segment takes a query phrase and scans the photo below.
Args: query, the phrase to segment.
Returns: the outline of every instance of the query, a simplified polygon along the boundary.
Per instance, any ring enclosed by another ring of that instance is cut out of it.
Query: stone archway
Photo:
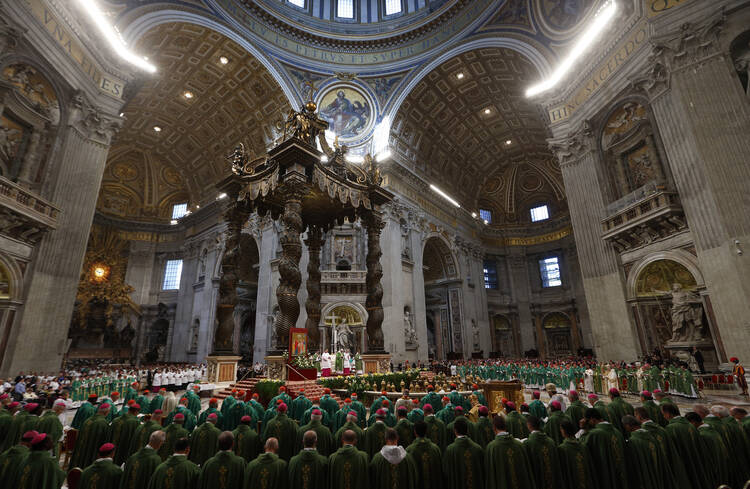
[[[369,316],[365,307],[360,303],[340,301],[322,305],[320,318],[321,342],[321,351],[333,351],[333,334],[332,330],[333,318],[335,315],[337,326],[344,318],[354,334],[354,344],[356,347],[356,351],[364,352],[366,348],[367,334],[365,327]]]
[[[442,235],[434,234],[425,239],[422,260],[422,270],[425,287],[425,305],[426,309],[433,319],[436,338],[436,359],[441,360],[445,359],[454,354],[461,354],[463,350],[464,335],[463,328],[461,284],[458,263],[447,242]]]
[[[545,337],[547,355],[551,357],[567,356],[573,354],[573,343],[571,333],[571,328],[572,324],[570,316],[562,312],[552,312],[545,315],[542,320],[542,324]]]

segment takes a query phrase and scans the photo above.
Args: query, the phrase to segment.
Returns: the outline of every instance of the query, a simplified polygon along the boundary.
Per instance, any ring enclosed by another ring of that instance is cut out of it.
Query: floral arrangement
[[[315,355],[311,354],[305,354],[293,357],[290,363],[293,367],[303,369],[309,369],[316,368],[316,360]]]

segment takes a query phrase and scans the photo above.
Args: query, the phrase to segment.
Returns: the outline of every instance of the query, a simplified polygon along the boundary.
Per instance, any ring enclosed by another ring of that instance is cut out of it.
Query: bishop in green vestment
[[[320,400],[320,405],[321,409],[327,411],[329,420],[333,420],[334,417],[339,408],[338,402],[331,396],[331,390],[328,388],[324,388],[324,394]]]
[[[350,397],[352,401],[351,404],[351,409],[357,413],[357,422],[360,428],[365,428],[367,420],[366,413],[366,409],[364,405],[359,401],[356,392],[352,392]]]
[[[428,393],[421,399],[420,404],[423,410],[426,404],[432,405],[433,409],[441,405],[441,399],[439,395],[434,392],[435,387],[429,384],[427,389]]]
[[[215,426],[220,429],[231,431],[223,425],[223,416],[218,409],[218,399],[212,397],[209,401],[209,407],[198,416],[198,425],[201,425],[206,422],[208,416],[213,413],[217,414],[217,422]]]
[[[364,442],[365,432],[361,429],[357,423],[357,415],[354,411],[350,411],[346,422],[334,435],[335,449],[339,448],[343,446],[342,438],[344,433],[348,430],[352,430],[355,434],[356,438],[354,445],[357,447],[365,447]]]
[[[335,414],[332,420],[331,425],[331,431],[334,433],[338,431],[346,422],[346,418],[349,412],[352,410],[351,405],[351,398],[346,398],[341,408]]]
[[[369,459],[371,459],[385,444],[385,434],[387,427],[384,422],[385,416],[386,416],[385,409],[381,408],[376,413],[376,422],[365,431],[365,441],[364,446]]]
[[[578,427],[581,419],[583,419],[587,406],[580,400],[578,392],[574,390],[568,391],[569,404],[565,412],[565,413],[573,422],[576,427]]]
[[[544,433],[554,441],[555,445],[559,445],[562,441],[563,437],[561,433],[561,424],[570,419],[566,414],[562,412],[562,407],[559,401],[554,400],[549,403],[550,414],[544,426]]]
[[[94,462],[97,457],[97,453],[100,446],[111,440],[111,430],[106,418],[110,408],[110,404],[104,404],[99,407],[97,414],[87,420],[78,435],[70,463],[70,467],[77,467],[84,469]]]
[[[624,439],[622,433],[608,422],[602,420],[601,412],[593,407],[586,411],[584,419],[589,429],[585,436],[584,443],[591,459],[592,465],[595,469],[594,474],[594,480],[598,487],[610,489],[627,489],[629,486],[626,472]]]
[[[149,482],[148,489],[197,489],[201,472],[199,467],[188,459],[190,448],[189,440],[186,438],[180,438],[175,444],[174,453],[164,462],[159,465],[152,476]]]
[[[299,428],[297,432],[297,436],[296,451],[302,450],[305,447],[303,442],[304,434],[308,431],[312,431],[316,433],[316,446],[319,453],[326,457],[330,455],[334,450],[334,443],[333,436],[328,428],[322,424],[322,411],[316,410],[311,414],[311,419],[309,423]]]
[[[349,430],[344,432],[342,438],[343,446],[331,455],[329,459],[329,483],[331,489],[367,489],[369,484],[368,463],[368,455],[364,452],[357,449],[354,445],[355,439],[355,435],[353,431]]]
[[[687,478],[687,473],[672,440],[668,435],[665,429],[650,418],[648,410],[641,406],[634,409],[636,418],[641,423],[641,427],[649,432],[657,443],[659,454],[663,464],[664,471],[663,475],[666,489],[674,489],[689,488],[693,486]]]
[[[129,457],[125,464],[121,480],[120,489],[138,489],[147,487],[151,477],[157,468],[163,461],[157,452],[165,441],[165,435],[164,431],[158,430],[151,433],[147,444]]]
[[[194,430],[190,438],[190,451],[189,460],[198,465],[202,466],[204,462],[215,455],[218,449],[218,442],[221,432],[215,425],[218,421],[218,415],[213,413],[207,417],[206,422]]]
[[[304,389],[300,389],[296,398],[292,401],[290,411],[290,417],[297,421],[301,423],[305,412],[312,406],[312,402],[304,395]]]
[[[8,486],[14,489],[59,489],[65,478],[65,474],[59,466],[58,461],[49,454],[55,442],[45,433],[40,433],[34,437],[31,443],[31,451],[19,467],[14,485]]]
[[[441,449],[441,454],[447,445],[446,441],[447,441],[446,427],[444,423],[434,415],[433,408],[430,404],[426,404],[423,408],[425,415],[425,422],[427,425],[427,437]]]
[[[288,466],[290,487],[302,489],[328,489],[328,459],[317,451],[316,447],[317,437],[317,433],[312,430],[307,430],[302,437],[302,450],[292,458]]]
[[[156,431],[162,429],[161,423],[162,415],[162,411],[158,409],[150,415],[150,418],[146,419],[136,430],[131,440],[129,451],[131,455],[144,447],[150,438],[151,434]]]
[[[484,449],[493,440],[495,435],[494,432],[492,422],[489,418],[489,409],[483,405],[478,408],[478,419],[474,426],[475,436],[474,441],[478,443]]]
[[[416,489],[444,489],[444,482],[442,462],[442,455],[439,447],[427,437],[427,424],[423,421],[416,421],[414,428],[416,438],[406,449],[409,454],[415,462],[416,470]]]
[[[284,402],[277,406],[277,413],[275,417],[269,421],[263,434],[263,438],[267,440],[272,437],[278,440],[279,446],[278,456],[285,461],[289,461],[295,453],[297,434],[297,424],[287,416],[287,406]]]
[[[332,426],[332,420],[328,418],[328,413],[320,407],[319,398],[313,399],[311,407],[306,410],[303,415],[302,420],[300,423],[302,425],[309,423],[312,413],[316,409],[322,412],[322,424],[329,427]]]
[[[507,414],[505,418],[507,431],[515,438],[520,439],[526,439],[529,435],[526,418],[520,413],[516,409],[515,403],[511,402],[507,402],[505,408]]]
[[[19,468],[25,461],[31,451],[31,444],[33,440],[39,433],[35,431],[28,431],[22,435],[20,443],[9,448],[0,454],[0,487],[6,488],[12,488],[16,482],[16,478]]]
[[[395,427],[400,445],[407,448],[412,442],[414,438],[413,425],[407,418],[407,409],[404,407],[400,407],[397,411],[397,422]]]
[[[532,415],[527,421],[530,434],[523,444],[525,450],[536,481],[536,485],[537,489],[552,489],[557,487],[558,479],[561,470],[557,450],[557,443],[545,433],[541,431],[541,420]]]
[[[640,422],[634,416],[626,415],[622,417],[622,426],[630,434],[625,444],[626,463],[629,468],[628,475],[631,487],[641,489],[662,489],[664,485],[664,470],[655,439],[647,430],[641,428]]]
[[[231,394],[225,398],[222,402],[221,408],[221,412],[223,416],[227,416],[230,410],[236,402],[234,395],[237,394],[237,389],[232,389]]]
[[[262,444],[256,431],[250,426],[253,419],[249,416],[243,416],[238,427],[232,432],[234,437],[234,450],[235,454],[241,457],[247,463],[255,459],[262,451]]]
[[[279,450],[279,443],[276,438],[271,437],[266,440],[264,447],[265,452],[247,465],[244,477],[244,489],[255,489],[259,488],[268,489],[289,489],[288,470],[287,462],[280,458],[277,454]]]
[[[71,427],[74,429],[81,430],[86,420],[87,420],[95,414],[97,410],[96,406],[97,396],[92,394],[88,399],[81,404],[77,410],[73,420],[71,423]]]
[[[137,397],[135,401],[140,407],[139,411],[145,414],[150,414],[150,404],[151,400],[148,398],[149,390],[144,390],[141,395]]]
[[[585,447],[575,436],[578,430],[578,426],[571,420],[565,420],[560,426],[564,439],[558,447],[558,450],[564,489],[594,489],[593,469],[590,457]]]
[[[443,403],[442,408],[436,413],[436,417],[442,421],[446,426],[454,420],[455,416],[454,410],[455,406],[451,403],[448,397],[443,397],[442,401]]]
[[[417,489],[417,472],[416,465],[413,459],[399,443],[398,431],[390,427],[386,432],[386,443],[370,462],[370,489]]]
[[[59,441],[61,440],[63,433],[63,426],[58,416],[66,410],[65,401],[59,400],[55,402],[52,410],[46,411],[40,418],[35,431],[48,434],[53,441],[55,441],[53,451],[55,456],[57,456],[59,452]]]
[[[131,405],[127,413],[113,421],[111,426],[112,436],[112,441],[116,447],[116,451],[114,459],[114,463],[119,466],[123,464],[132,453],[130,449],[132,441],[137,431],[141,424],[138,417],[140,406],[138,403]]]
[[[496,436],[488,445],[485,452],[486,484],[487,489],[523,489],[535,487],[531,466],[522,442],[514,438],[507,430],[506,419],[498,415],[493,420],[493,430]]]
[[[99,448],[99,458],[91,465],[84,470],[81,476],[78,489],[103,489],[116,488],[120,487],[123,470],[113,462],[113,458],[115,451],[115,446],[111,443],[106,443]]]
[[[412,407],[407,416],[407,418],[410,422],[415,423],[418,421],[424,421],[424,411],[419,407],[419,403],[418,399],[412,399]]]
[[[187,408],[188,400],[183,397],[180,401],[179,405],[171,412],[167,418],[166,423],[167,425],[172,423],[176,415],[182,414],[184,418],[183,426],[189,433],[193,431],[197,424],[197,417]]]
[[[160,388],[153,398],[151,399],[149,407],[149,412],[153,414],[157,410],[162,410],[162,405],[164,401],[164,395],[166,392],[166,388]]]
[[[197,417],[200,412],[201,403],[200,398],[197,393],[201,391],[199,386],[193,386],[193,390],[186,390],[185,396],[188,400],[188,409]]]
[[[480,446],[471,440],[468,436],[469,427],[467,419],[460,417],[454,425],[455,441],[446,448],[443,458],[443,465],[446,484],[445,489],[485,489],[484,453]]]
[[[536,390],[532,392],[532,396],[533,400],[529,404],[529,413],[533,416],[537,417],[541,420],[547,416],[547,410],[543,403],[541,402],[540,397],[540,391]]]
[[[707,476],[711,482],[712,488],[716,488],[730,481],[728,466],[727,462],[730,458],[729,452],[721,435],[713,426],[706,424],[699,414],[692,412],[688,412],[685,417],[698,431],[701,447],[700,451],[706,462],[706,468]]]
[[[180,413],[175,416],[173,424],[168,425],[164,431],[166,436],[165,441],[157,451],[164,462],[173,454],[177,440],[190,437],[188,431],[183,428],[183,424],[186,418]]]
[[[699,436],[696,428],[687,421],[684,417],[680,416],[677,406],[671,403],[663,403],[660,405],[663,415],[668,423],[665,429],[685,467],[688,478],[694,489],[701,489],[710,486],[711,482],[710,477],[706,471],[703,458],[700,453]]]
[[[243,484],[244,478],[245,463],[244,459],[234,454],[232,450],[234,439],[232,432],[226,431],[220,434],[218,441],[218,452],[203,464],[199,481],[198,489],[241,489]]]

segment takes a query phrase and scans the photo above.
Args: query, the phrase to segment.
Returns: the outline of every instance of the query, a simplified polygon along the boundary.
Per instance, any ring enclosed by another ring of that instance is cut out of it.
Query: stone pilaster
[[[103,112],[80,93],[75,95],[69,108],[70,112],[66,126],[61,129],[61,144],[50,166],[55,169],[55,177],[51,179],[46,197],[61,209],[57,229],[42,240],[32,267],[28,288],[31,292],[23,310],[21,319],[12,335],[2,372],[30,371],[49,372],[58,370],[67,347],[67,334],[73,310],[76,293],[109,145],[112,137],[120,125],[120,118]]]
[[[601,189],[606,188],[602,163],[589,127],[586,123],[577,131],[566,138],[550,140],[550,145],[559,159],[565,186],[589,313],[595,352],[601,360],[632,360],[638,356],[635,340],[636,336],[630,321],[625,301],[624,282],[618,264],[618,258],[612,246],[602,239],[602,220],[606,215],[606,203]]]
[[[746,341],[750,325],[750,283],[746,280],[750,273],[750,259],[744,252],[750,249],[750,221],[748,191],[750,184],[750,103],[738,79],[728,53],[722,51],[721,33],[725,18],[720,15],[699,25],[684,24],[679,31],[661,37],[655,45],[645,75],[633,80],[634,85],[649,96],[677,190],[694,240],[698,259],[710,297],[720,335],[729,356],[747,357],[750,353],[750,344]]]

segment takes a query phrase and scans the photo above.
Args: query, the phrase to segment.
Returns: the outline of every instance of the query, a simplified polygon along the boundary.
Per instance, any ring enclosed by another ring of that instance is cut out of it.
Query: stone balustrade
[[[3,224],[3,233],[23,241],[36,242],[44,232],[57,227],[57,221],[60,212],[58,208],[30,191],[23,188],[4,177],[0,177],[0,220]]]
[[[367,271],[321,271],[321,283],[365,283]]]

